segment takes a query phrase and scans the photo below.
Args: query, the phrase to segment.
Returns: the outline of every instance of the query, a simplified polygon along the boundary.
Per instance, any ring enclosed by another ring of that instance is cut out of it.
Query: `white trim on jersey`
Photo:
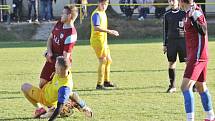
[[[65,41],[64,44],[70,44],[75,42],[76,40],[77,42],[77,34],[73,34],[75,35],[68,36]]]
[[[198,61],[200,57],[200,53],[202,42],[201,44],[202,38],[201,34],[198,33],[198,42],[199,40],[198,46],[197,55],[197,59]]]
[[[203,16],[202,12],[198,11],[200,10],[195,10],[193,14],[194,21],[196,21],[202,14]]]

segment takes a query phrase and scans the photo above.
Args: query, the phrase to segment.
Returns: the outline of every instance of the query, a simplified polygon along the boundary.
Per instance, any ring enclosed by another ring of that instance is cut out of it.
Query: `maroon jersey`
[[[184,24],[185,28],[185,38],[186,42],[187,58],[188,61],[207,61],[208,59],[208,36],[207,34],[203,35],[200,34],[193,26],[191,22],[191,18],[190,20],[189,15],[190,10],[189,9],[186,13],[186,16]],[[198,21],[201,24],[207,24],[205,17],[201,9],[197,6],[195,6],[195,10],[193,14],[194,21]]]
[[[65,28],[63,27],[63,23],[59,21],[58,21],[54,28],[52,32],[53,36],[52,43],[52,49],[53,55],[63,55],[63,51],[65,51],[69,53],[72,53],[72,50],[77,40],[77,34],[76,29],[75,27],[69,28]],[[72,55],[70,55],[70,59],[72,59]]]

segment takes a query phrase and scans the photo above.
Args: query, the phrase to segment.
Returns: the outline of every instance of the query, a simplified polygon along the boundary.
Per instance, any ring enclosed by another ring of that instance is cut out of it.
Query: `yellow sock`
[[[99,85],[103,85],[104,81],[105,69],[106,64],[105,63],[107,62],[101,61],[103,62],[99,62],[98,73],[98,80],[97,84]]]
[[[105,66],[105,72],[104,79],[106,82],[110,82],[110,66],[112,62],[111,60],[108,60]]]

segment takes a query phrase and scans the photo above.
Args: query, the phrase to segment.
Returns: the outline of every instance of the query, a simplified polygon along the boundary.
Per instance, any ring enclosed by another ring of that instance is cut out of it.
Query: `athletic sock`
[[[171,87],[175,87],[175,69],[173,69],[169,68],[168,73],[169,73],[170,85]]]
[[[200,93],[199,93],[201,97],[201,101],[204,109],[206,113],[206,119],[212,120],[213,118],[214,120],[214,112],[212,106],[211,96],[208,90],[204,91],[206,92]]]
[[[98,78],[97,85],[103,85],[104,81],[105,69],[106,64],[104,63],[99,63],[98,72]]]
[[[191,90],[187,90],[183,92],[184,100],[185,109],[187,114],[187,121],[194,121],[194,96],[192,91]]]
[[[109,60],[107,60],[107,62],[105,66],[105,70],[104,79],[106,82],[110,82],[110,66],[112,62]]]

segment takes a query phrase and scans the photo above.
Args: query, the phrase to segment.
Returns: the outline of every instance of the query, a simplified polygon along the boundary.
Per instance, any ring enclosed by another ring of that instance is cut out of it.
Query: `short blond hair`
[[[74,5],[70,5],[72,6],[63,6],[65,7],[63,8],[67,10],[67,14],[71,14],[72,16],[76,16],[74,15],[78,14],[78,8]]]

